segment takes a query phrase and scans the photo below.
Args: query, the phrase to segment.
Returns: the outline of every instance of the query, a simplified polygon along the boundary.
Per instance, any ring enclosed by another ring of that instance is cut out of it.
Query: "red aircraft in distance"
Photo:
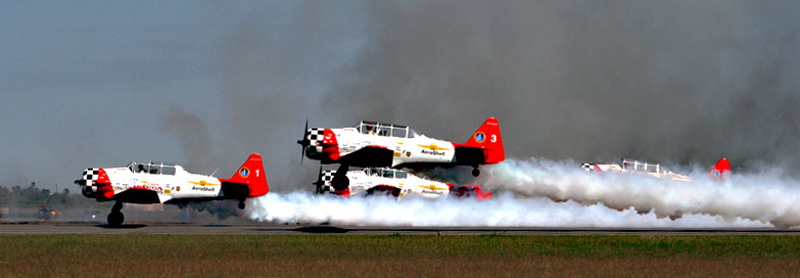
[[[585,163],[581,164],[582,168],[587,171],[606,172],[629,174],[637,174],[649,176],[662,179],[669,179],[679,181],[693,181],[690,177],[672,172],[655,163],[649,163],[628,159],[622,159],[622,165],[614,164],[607,164]],[[709,173],[710,178],[717,180],[723,180],[725,176],[729,175],[731,168],[729,161],[725,158],[721,158],[715,165]]]

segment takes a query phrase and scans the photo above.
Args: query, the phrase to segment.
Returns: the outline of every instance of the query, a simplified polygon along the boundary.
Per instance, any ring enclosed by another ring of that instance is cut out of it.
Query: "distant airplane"
[[[302,146],[302,155],[312,159],[319,160],[324,164],[337,163],[347,166],[367,167],[418,168],[428,168],[438,166],[464,165],[473,167],[472,175],[479,176],[478,165],[500,163],[505,157],[498,120],[490,116],[465,143],[457,143],[431,138],[418,134],[407,126],[367,121],[361,121],[356,127],[336,128],[308,128],[307,121],[303,139],[296,142]]]
[[[184,205],[190,202],[197,202],[214,200],[231,199],[239,200],[238,208],[245,209],[245,198],[262,196],[268,193],[269,189],[263,168],[262,156],[254,152],[230,179],[221,179],[209,176],[188,173],[180,165],[150,162],[131,162],[127,167],[101,168],[88,168],[83,173],[83,178],[74,182],[82,187],[82,194],[89,198],[94,198],[98,201],[116,201],[107,219],[110,226],[120,226],[124,220],[124,216],[121,211],[123,203],[152,204],[159,203]]]
[[[428,199],[449,198],[475,198],[479,200],[490,199],[493,192],[488,192],[476,185],[460,185],[444,183],[421,178],[402,170],[387,168],[366,168],[361,170],[340,171],[336,170],[321,171],[318,180],[314,183],[317,187],[317,193],[322,194],[330,193],[342,196],[365,195],[389,195],[399,198],[419,197]]]
[[[581,163],[581,167],[586,171],[607,172],[629,174],[636,174],[649,176],[661,179],[669,179],[679,181],[693,181],[690,177],[672,172],[660,166],[659,164],[642,162],[630,159],[622,159],[622,165],[614,164]],[[715,180],[722,180],[724,176],[728,175],[731,169],[729,161],[723,157],[715,165],[709,173],[710,177]]]

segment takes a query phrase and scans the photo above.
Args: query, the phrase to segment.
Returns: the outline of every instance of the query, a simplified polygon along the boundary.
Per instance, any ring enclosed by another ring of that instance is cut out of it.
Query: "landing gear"
[[[124,216],[121,212],[122,206],[123,208],[122,202],[116,202],[112,209],[111,213],[108,215],[107,220],[109,226],[116,227],[121,226],[124,220]]]
[[[243,210],[244,208],[245,210],[245,202],[243,200],[240,200],[239,204],[238,202],[238,208]]]
[[[349,186],[349,178],[343,175],[338,175],[338,171],[331,182],[332,187],[336,190],[338,191],[347,189]]]
[[[480,171],[476,166],[472,171],[472,175],[475,177],[479,176],[480,175]]]
[[[349,179],[346,175],[349,169],[349,166],[345,164],[341,164],[335,173],[331,182],[331,186],[337,191],[344,190],[349,188],[349,183],[350,183]]]

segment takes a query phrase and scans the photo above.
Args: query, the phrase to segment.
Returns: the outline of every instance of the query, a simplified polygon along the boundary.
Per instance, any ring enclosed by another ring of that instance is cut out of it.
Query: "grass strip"
[[[0,268],[6,277],[23,276],[64,276],[157,277],[161,276],[208,277],[250,276],[255,277],[338,277],[361,276],[400,277],[405,273],[446,277],[468,276],[485,277],[510,277],[533,274],[540,277],[571,275],[589,277],[611,276],[669,277],[665,274],[691,277],[697,271],[707,271],[714,276],[726,273],[746,278],[748,273],[780,277],[785,272],[792,275],[800,262],[800,242],[796,236],[744,235],[711,236],[701,235],[666,235],[648,236],[626,235],[501,235],[467,236],[385,235],[273,235],[141,234],[108,235],[102,234],[52,235],[0,235]]]

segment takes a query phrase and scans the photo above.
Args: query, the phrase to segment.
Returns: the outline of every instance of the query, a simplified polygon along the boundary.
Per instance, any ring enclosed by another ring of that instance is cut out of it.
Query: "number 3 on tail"
[[[491,136],[490,142],[495,143],[497,140],[497,135],[493,134]]]

